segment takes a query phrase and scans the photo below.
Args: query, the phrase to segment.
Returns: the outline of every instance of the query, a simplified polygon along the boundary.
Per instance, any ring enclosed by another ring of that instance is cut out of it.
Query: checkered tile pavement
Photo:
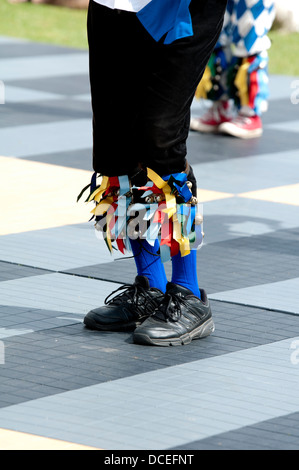
[[[77,194],[91,176],[91,119],[87,52],[33,43],[1,37],[0,42],[0,71],[5,101],[0,107],[0,188],[1,193],[0,252],[0,448],[159,450],[246,449],[299,449],[299,106],[291,103],[291,85],[295,77],[272,76],[270,108],[264,119],[264,135],[258,140],[242,141],[226,136],[210,136],[190,133],[189,158],[199,182],[199,194],[204,210],[205,243],[198,256],[198,275],[211,300],[217,330],[212,336],[183,347],[159,348],[134,345],[130,333],[90,332],[83,327],[82,319],[90,308],[101,304],[109,293],[125,282],[132,282],[135,275],[134,261],[117,255],[112,259],[102,242],[96,239],[85,204],[76,203]],[[118,123],[125,119],[125,110],[115,109]],[[202,112],[202,104],[195,102],[192,109],[194,116]],[[172,266],[165,264],[168,275]]]

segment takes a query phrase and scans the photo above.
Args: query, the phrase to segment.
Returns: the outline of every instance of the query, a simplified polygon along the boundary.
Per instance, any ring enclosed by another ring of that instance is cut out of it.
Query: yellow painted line
[[[198,198],[199,203],[209,202],[212,201],[229,198],[233,197],[236,195],[230,193],[201,189],[201,188],[197,190]]]
[[[239,197],[253,199],[262,200],[272,202],[285,204],[299,206],[299,183],[296,184],[288,185],[260,190],[243,193],[238,195]]]
[[[0,450],[101,450],[95,448],[74,443],[39,436],[0,428]]]
[[[31,161],[10,157],[0,157],[0,235],[24,232],[85,222],[89,220],[93,205],[87,205],[82,202],[77,203],[76,199],[82,188],[90,182],[92,171],[88,171]]]

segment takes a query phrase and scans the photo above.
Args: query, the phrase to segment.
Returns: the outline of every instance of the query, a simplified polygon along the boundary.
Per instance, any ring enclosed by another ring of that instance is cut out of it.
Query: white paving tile
[[[192,165],[200,188],[236,194],[257,190],[290,184],[298,183],[298,150],[243,157],[218,161],[215,166],[215,162],[209,162]]]
[[[272,202],[235,197],[214,201],[203,203],[205,244],[217,242],[245,236],[260,235],[274,232],[278,230],[294,228],[298,227],[298,207],[284,204],[279,204]]]
[[[18,103],[33,102],[41,100],[61,99],[61,95],[52,93],[37,91],[19,87],[7,85],[5,88],[5,103],[9,104],[10,103]]]
[[[88,74],[88,52],[79,52],[77,53],[50,55],[45,55],[30,57],[22,57],[1,59],[1,80],[5,81],[12,80],[22,80],[29,79],[46,78],[76,74]]]
[[[299,120],[295,121],[294,120],[292,121],[283,121],[279,123],[272,124],[268,124],[267,127],[267,128],[274,129],[281,131],[297,133],[298,135],[298,146],[299,144]],[[299,84],[299,79],[298,82]]]
[[[92,224],[87,223],[82,225],[58,227],[42,230],[2,236],[0,240],[0,260],[20,264],[56,271],[67,270],[83,266],[112,262],[114,259],[110,254],[103,240],[97,239]]]
[[[281,75],[270,75],[269,84],[269,88],[270,94],[269,101],[273,100],[286,99],[289,101],[291,100],[291,95],[295,92],[298,98],[298,92],[296,92],[296,88],[298,91],[298,77],[293,76]],[[268,111],[270,112],[271,107]]]
[[[299,278],[296,278],[288,280],[273,283],[265,284],[239,289],[216,293],[210,295],[211,299],[243,304],[249,306],[255,306],[268,309],[289,312],[295,314],[299,314]]]
[[[6,306],[11,306],[41,309],[74,314],[83,316],[92,308],[102,305],[106,297],[120,286],[119,284],[57,273],[30,277],[7,281],[0,282],[0,304]]]
[[[73,95],[70,99],[74,100],[78,101],[76,100],[88,102],[90,103],[91,101],[91,97],[90,93],[86,93],[88,94]]]
[[[14,336],[18,336],[28,334],[33,332],[35,330],[30,329],[20,328],[16,329],[12,328],[6,329],[8,328],[0,328],[0,340],[6,339]]]

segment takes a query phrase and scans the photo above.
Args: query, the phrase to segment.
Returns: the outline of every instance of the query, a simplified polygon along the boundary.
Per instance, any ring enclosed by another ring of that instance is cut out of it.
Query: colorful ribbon
[[[95,201],[95,207],[91,212],[96,220],[96,229],[102,229],[104,239],[110,252],[117,249],[123,253],[130,250],[130,238],[127,233],[134,227],[134,214],[142,214],[142,221],[137,218],[136,224],[140,229],[142,224],[142,232],[136,234],[147,239],[149,243],[154,244],[159,235],[160,239],[160,253],[162,261],[166,261],[180,252],[182,256],[188,255],[191,249],[197,248],[202,240],[201,232],[195,224],[196,212],[196,207],[192,201],[192,193],[188,185],[186,173],[178,173],[161,177],[151,169],[147,168],[148,181],[144,187],[130,187],[130,182],[127,176],[113,177],[103,176],[100,185],[96,186],[96,176],[92,176],[91,184],[84,188],[78,197],[79,200],[85,190],[90,186],[90,193],[86,202]],[[140,192],[140,202],[134,202],[132,198],[132,188]]]

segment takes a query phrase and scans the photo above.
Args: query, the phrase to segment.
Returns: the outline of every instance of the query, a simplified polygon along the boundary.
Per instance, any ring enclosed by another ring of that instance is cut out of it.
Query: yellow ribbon
[[[90,212],[93,214],[97,216],[101,216],[105,214],[113,202],[113,197],[108,197],[96,205],[96,207]]]
[[[241,106],[245,106],[249,104],[249,100],[248,79],[248,71],[250,64],[246,59],[244,59],[236,75],[236,77],[234,83],[237,89],[238,89],[240,102]]]
[[[190,242],[188,238],[186,237],[182,237],[180,244],[180,252],[182,257],[186,256],[190,254]]]
[[[152,170],[149,167],[147,170],[147,174],[149,178],[158,188],[162,190],[165,195],[166,201],[166,209],[163,210],[163,212],[167,213],[169,219],[173,218],[172,219],[173,225],[173,238],[176,240],[180,247],[180,251],[182,258],[190,253],[190,245],[189,238],[184,236],[181,229],[181,225],[177,217],[177,208],[175,195],[171,193],[171,189],[165,180],[164,180]]]
[[[160,189],[162,189],[167,185],[168,185],[166,181],[162,179],[159,175],[149,168],[147,168],[147,175],[150,180]]]
[[[88,202],[90,202],[92,200],[98,202],[100,201],[103,194],[108,188],[109,186],[109,177],[103,175],[102,180],[100,187],[95,190],[90,196],[87,201]]]
[[[211,91],[213,84],[212,86],[211,73],[210,68],[207,66],[205,70],[204,74],[200,82],[197,87],[195,94],[195,96],[198,100],[201,99],[207,99],[207,94]]]
[[[165,196],[166,203],[166,207],[167,208],[163,209],[163,212],[167,213],[169,220],[176,212],[176,200],[175,196],[171,192],[171,188],[166,181],[162,179],[159,175],[149,168],[147,168],[147,173],[148,177],[158,188],[162,190]]]
[[[189,255],[190,253],[190,243],[189,238],[185,237],[182,233],[181,226],[180,222],[178,220],[177,215],[176,213],[173,217],[173,237],[177,242],[179,244],[181,256],[183,257]]]

